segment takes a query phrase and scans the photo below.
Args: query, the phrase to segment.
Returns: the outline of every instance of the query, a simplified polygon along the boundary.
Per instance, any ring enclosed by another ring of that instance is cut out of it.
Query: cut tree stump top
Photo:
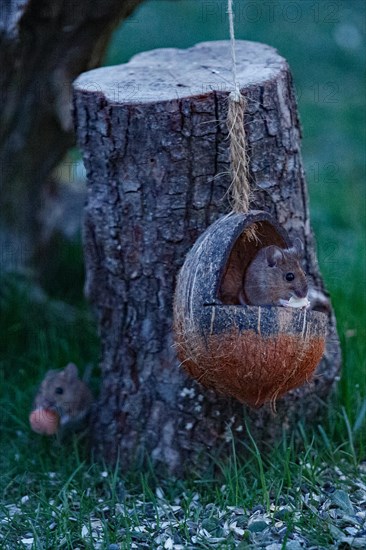
[[[126,64],[92,70],[79,76],[74,83],[76,89],[94,93],[101,92],[109,102],[120,104],[147,103],[161,101],[169,101],[188,97],[204,95],[213,91],[230,92],[233,88],[232,65],[229,41],[217,41],[201,43],[188,49],[159,49],[138,54]],[[273,78],[288,67],[286,60],[280,56],[274,48],[263,44],[246,41],[236,41],[237,65],[237,79],[241,86],[257,85]]]

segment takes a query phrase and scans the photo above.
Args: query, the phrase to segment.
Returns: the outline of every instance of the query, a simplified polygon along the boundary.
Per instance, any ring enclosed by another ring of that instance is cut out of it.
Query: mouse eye
[[[63,394],[64,391],[62,387],[56,387],[55,389],[55,393],[60,395]]]
[[[289,282],[294,280],[295,276],[294,273],[290,272],[288,273],[287,273],[285,277],[288,282],[289,280]]]

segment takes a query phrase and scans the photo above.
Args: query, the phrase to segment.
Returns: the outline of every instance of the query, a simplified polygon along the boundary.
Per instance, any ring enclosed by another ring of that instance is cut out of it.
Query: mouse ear
[[[69,380],[73,379],[78,378],[78,370],[77,366],[73,363],[69,363],[65,368],[64,371],[65,377]]]
[[[284,257],[282,249],[274,245],[273,245],[266,247],[265,251],[267,263],[268,263],[269,267],[273,267],[277,265],[278,265],[278,263],[284,259]]]
[[[293,246],[294,251],[298,258],[300,258],[303,254],[304,250],[304,246],[303,243],[300,238],[296,238],[294,241]]]

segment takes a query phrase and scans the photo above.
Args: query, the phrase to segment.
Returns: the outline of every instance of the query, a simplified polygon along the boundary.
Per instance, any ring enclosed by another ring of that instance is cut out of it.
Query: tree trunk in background
[[[121,18],[127,17],[141,0],[80,0],[71,2],[64,0],[46,0],[41,2],[34,0],[11,0],[2,4],[0,12],[0,88],[1,92],[0,113],[0,179],[1,183],[0,204],[1,215],[0,226],[1,267],[6,267],[10,264],[22,264],[32,255],[40,229],[40,210],[48,195],[57,192],[49,183],[50,173],[60,161],[74,141],[71,112],[71,82],[80,73],[99,64],[112,31]]]
[[[84,244],[86,260],[86,292],[97,313],[102,346],[102,384],[93,432],[95,451],[109,462],[116,461],[118,454],[124,468],[147,454],[154,463],[161,463],[173,472],[180,473],[200,455],[200,466],[207,465],[210,454],[228,452],[231,430],[237,440],[246,439],[244,421],[249,418],[251,429],[258,439],[271,444],[284,428],[291,428],[298,420],[315,419],[321,408],[321,400],[327,397],[340,367],[340,353],[334,318],[319,272],[309,220],[307,192],[300,152],[300,131],[292,80],[286,61],[271,48],[262,44],[237,41],[238,78],[242,92],[249,101],[245,121],[249,146],[251,180],[256,183],[254,207],[269,211],[287,230],[292,238],[299,236],[306,246],[305,267],[313,287],[319,291],[319,307],[329,312],[329,332],[325,355],[312,382],[292,392],[278,402],[276,416],[267,405],[258,411],[250,410],[236,401],[207,390],[187,377],[176,358],[172,333],[172,304],[176,275],[189,248],[208,225],[229,209],[226,193],[229,185],[228,139],[225,121],[231,80],[228,42],[202,43],[188,50],[162,49],[137,55],[126,65],[95,70],[80,76],[75,83],[75,112],[78,140],[83,152],[88,181],[88,196],[84,225]],[[98,91],[91,88],[93,82],[98,82]]]

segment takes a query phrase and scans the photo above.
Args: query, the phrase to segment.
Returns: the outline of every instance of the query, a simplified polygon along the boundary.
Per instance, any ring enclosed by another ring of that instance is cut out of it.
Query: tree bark
[[[127,17],[141,0],[81,0],[77,2],[62,0],[11,0],[2,3],[0,13],[0,62],[2,69],[0,77],[1,100],[0,105],[0,207],[1,211],[0,230],[0,242],[3,253],[2,264],[23,264],[29,259],[40,236],[41,215],[40,210],[50,194],[55,195],[55,185],[50,185],[49,175],[74,143],[71,110],[71,82],[81,72],[99,65],[112,31],[121,18]]]
[[[329,394],[340,366],[340,355],[334,317],[319,271],[309,219],[307,192],[300,152],[300,129],[292,80],[287,63],[274,49],[262,44],[237,41],[238,81],[248,104],[245,120],[250,160],[250,176],[254,191],[254,207],[271,213],[293,238],[300,236],[306,247],[304,266],[312,285],[319,292],[317,308],[329,313],[329,331],[325,353],[313,381],[291,392],[278,402],[276,415],[267,405],[255,412],[235,400],[205,389],[186,375],[177,361],[172,334],[172,306],[176,275],[188,250],[206,227],[229,209],[227,192],[230,181],[227,130],[225,122],[231,80],[228,42],[202,43],[188,50],[162,49],[137,55],[126,65],[95,70],[80,76],[75,83],[75,112],[78,140],[83,153],[88,179],[88,195],[84,224],[84,241],[86,265],[86,293],[97,314],[102,346],[102,379],[100,396],[93,427],[93,445],[97,454],[112,463],[118,458],[125,468],[146,456],[179,474],[199,456],[201,468],[209,463],[211,454],[227,454],[232,436],[238,441],[247,439],[244,426],[246,418],[258,442],[272,443],[284,428],[291,428],[300,420],[317,418],[321,409],[321,401]],[[91,83],[98,83],[98,90],[91,88]]]

